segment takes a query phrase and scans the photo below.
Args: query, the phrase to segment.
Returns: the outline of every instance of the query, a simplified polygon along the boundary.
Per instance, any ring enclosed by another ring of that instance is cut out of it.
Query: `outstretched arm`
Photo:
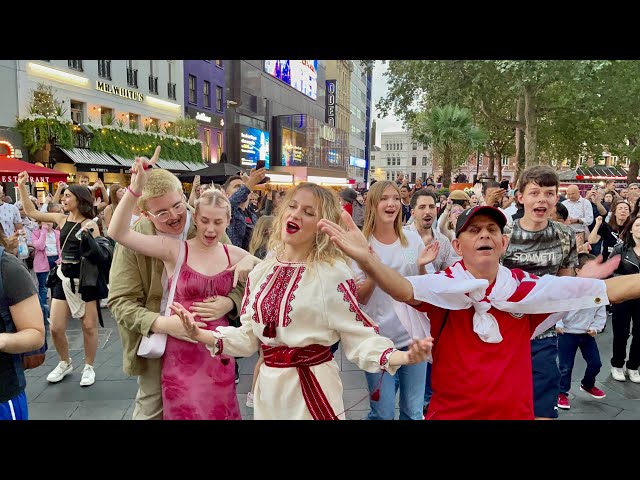
[[[335,223],[325,219],[320,220],[318,227],[321,231],[328,235],[334,244],[347,255],[357,262],[361,269],[384,291],[397,301],[413,304],[421,303],[415,300],[412,284],[404,277],[397,272],[381,263],[370,251],[366,238],[354,223],[348,212],[344,211],[340,214],[346,226],[346,230]]]
[[[37,221],[50,222],[61,224],[66,217],[66,215],[59,213],[46,213],[38,211],[33,204],[29,197],[29,193],[26,187],[26,183],[29,177],[28,173],[25,170],[18,175],[18,182],[20,197],[21,202],[22,200],[23,207],[27,216]]]
[[[628,300],[640,298],[640,274],[635,274],[631,275],[622,275],[604,280],[607,288],[607,293],[610,303],[619,303]]]
[[[178,255],[179,243],[174,239],[163,236],[145,235],[131,229],[130,224],[133,210],[138,196],[140,196],[150,174],[150,169],[144,167],[155,165],[159,157],[161,147],[157,147],[151,160],[141,157],[136,158],[132,171],[131,184],[122,199],[113,213],[108,230],[109,237],[126,247],[143,255],[160,259],[166,262],[175,262]]]

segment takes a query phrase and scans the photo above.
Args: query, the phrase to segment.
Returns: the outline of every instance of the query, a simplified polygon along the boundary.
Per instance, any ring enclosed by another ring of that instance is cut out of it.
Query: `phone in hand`
[[[265,160],[258,160],[256,163],[256,170],[258,170],[265,167]]]

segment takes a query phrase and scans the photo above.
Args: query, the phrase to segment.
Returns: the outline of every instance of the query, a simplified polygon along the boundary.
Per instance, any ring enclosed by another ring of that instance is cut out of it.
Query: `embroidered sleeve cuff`
[[[211,356],[221,355],[223,352],[224,345],[222,340],[223,336],[220,332],[212,331],[211,332],[216,342],[213,346],[205,345],[207,349],[211,352]]]
[[[389,365],[389,356],[397,349],[393,348],[388,348],[382,352],[380,359],[380,363],[381,369],[385,370],[389,370],[390,366]]]

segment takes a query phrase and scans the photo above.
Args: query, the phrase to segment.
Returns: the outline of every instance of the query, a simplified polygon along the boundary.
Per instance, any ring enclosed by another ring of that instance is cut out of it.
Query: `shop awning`
[[[189,171],[189,168],[179,161],[175,160],[165,159],[161,158],[157,161],[156,165],[160,168],[168,170],[185,172]]]
[[[134,159],[132,157],[131,159],[125,158],[113,153],[108,154],[124,167],[132,167],[134,163]]]
[[[202,169],[207,168],[208,165],[202,162],[192,162],[182,161],[182,162],[189,170],[190,171],[197,171]]]
[[[31,183],[38,182],[50,183],[62,181],[66,182],[68,177],[67,173],[43,167],[16,159],[4,156],[0,156],[0,182],[12,182],[17,183],[18,179],[18,174],[23,171],[29,172]]]
[[[60,150],[76,164],[85,164],[95,166],[97,165],[121,167],[119,163],[107,154],[100,152],[96,152],[86,149],[75,148],[69,149],[60,147]]]

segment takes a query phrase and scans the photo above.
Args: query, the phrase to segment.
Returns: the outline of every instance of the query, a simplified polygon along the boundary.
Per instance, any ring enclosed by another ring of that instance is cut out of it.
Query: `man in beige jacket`
[[[108,304],[117,323],[123,346],[123,369],[126,374],[138,376],[138,388],[133,416],[133,420],[162,419],[161,370],[161,359],[148,359],[137,356],[137,351],[143,335],[154,333],[165,333],[174,337],[189,340],[178,317],[161,315],[161,304],[165,303],[168,290],[166,275],[162,261],[136,253],[118,244],[115,251],[110,272],[110,288]],[[185,239],[195,237],[195,227],[193,221],[193,211],[186,204],[181,183],[176,176],[166,170],[155,169],[137,202],[142,214],[139,220],[132,228],[139,233],[165,235]],[[218,318],[226,314],[231,321],[237,318],[244,292],[245,283],[239,283],[228,296],[209,299],[207,311],[200,312],[203,318]],[[227,244],[231,243],[226,235],[220,241]]]

